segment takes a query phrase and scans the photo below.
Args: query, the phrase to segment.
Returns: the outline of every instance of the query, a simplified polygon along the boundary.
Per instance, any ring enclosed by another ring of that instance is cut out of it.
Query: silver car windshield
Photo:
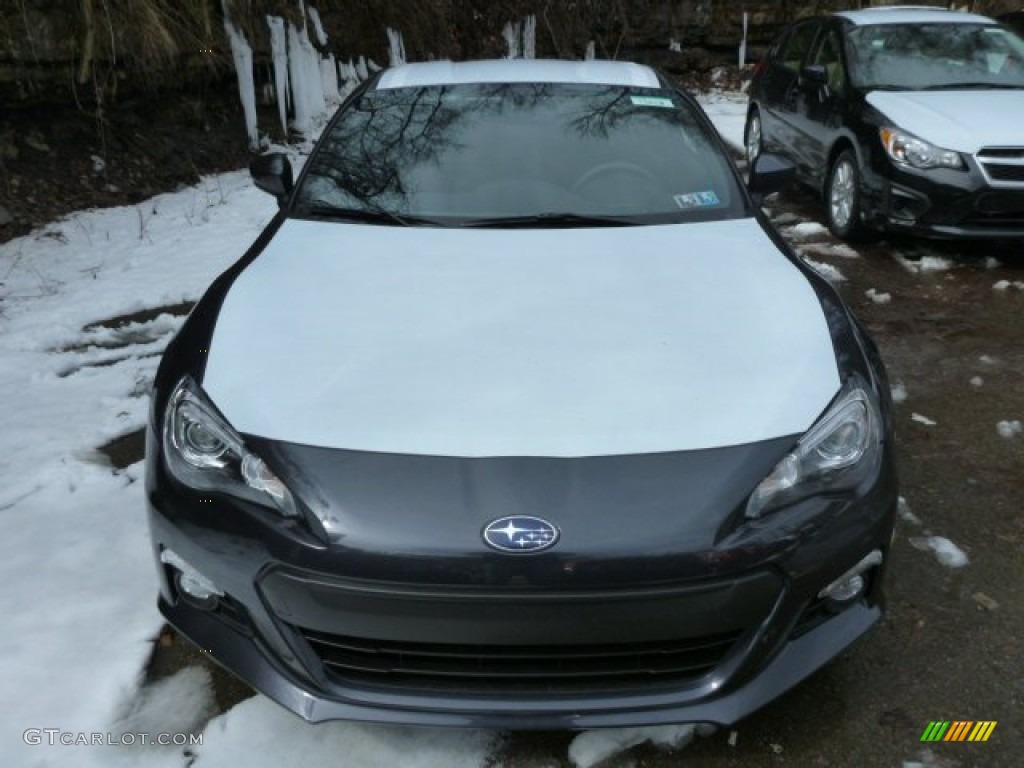
[[[847,36],[851,75],[854,83],[860,87],[907,90],[933,90],[965,88],[1024,88],[1024,41],[1008,30],[997,25],[934,23],[930,24],[884,24],[854,27]]]
[[[336,119],[323,139],[296,194],[295,211],[300,215],[385,214],[380,223],[429,222],[469,226],[540,216],[551,221],[611,221],[622,224],[725,219],[749,215],[746,201],[726,155],[687,99],[670,91],[597,85],[530,84],[482,84],[373,90],[365,92]]]

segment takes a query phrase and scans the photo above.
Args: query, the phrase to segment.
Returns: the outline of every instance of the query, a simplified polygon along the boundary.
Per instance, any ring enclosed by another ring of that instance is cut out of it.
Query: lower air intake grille
[[[718,665],[741,636],[740,631],[670,642],[637,644],[554,646],[485,646],[378,641],[298,629],[329,672],[342,680],[409,687],[473,690],[527,690],[564,691],[620,688],[661,682],[678,684],[700,678]]]

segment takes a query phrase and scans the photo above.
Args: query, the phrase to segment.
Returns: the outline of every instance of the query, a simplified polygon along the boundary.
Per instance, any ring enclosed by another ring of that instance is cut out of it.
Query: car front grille
[[[1011,148],[984,148],[977,155],[977,159],[984,172],[990,181],[999,184],[1024,185],[1024,147],[1015,147]]]
[[[296,628],[329,672],[340,681],[419,688],[436,688],[498,692],[502,690],[562,692],[602,689],[617,689],[662,683],[682,684],[699,679],[719,665],[743,634],[739,631],[669,642],[560,646],[471,645],[381,641],[344,636]]]

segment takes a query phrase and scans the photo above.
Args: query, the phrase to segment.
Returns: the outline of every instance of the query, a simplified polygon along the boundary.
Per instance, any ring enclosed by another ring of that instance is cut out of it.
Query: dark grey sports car
[[[278,196],[282,209],[248,252],[210,287],[167,350],[157,375],[147,436],[147,492],[153,545],[161,576],[160,610],[178,630],[255,688],[308,720],[346,719],[513,728],[573,728],[697,721],[731,724],[811,674],[878,622],[897,496],[888,387],[876,349],[832,287],[787,250],[754,201],[792,177],[792,168],[768,154],[757,159],[747,189],[697,103],[649,69],[625,63],[504,61],[414,64],[383,72],[350,97],[332,120],[296,183],[283,156],[261,157],[252,167],[257,184]]]

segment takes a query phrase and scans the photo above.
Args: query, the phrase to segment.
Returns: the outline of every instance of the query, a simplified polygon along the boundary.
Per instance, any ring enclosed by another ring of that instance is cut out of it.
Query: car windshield
[[[519,83],[397,88],[367,91],[346,107],[327,131],[296,194],[295,212],[304,215],[373,220],[386,224],[433,224],[465,226],[633,224],[735,218],[748,215],[746,201],[727,158],[685,97],[666,90],[597,85]]]
[[[933,90],[964,88],[1024,88],[1024,41],[1005,28],[993,25],[975,24],[932,23],[928,24],[885,24],[855,27],[847,35],[852,79],[862,88],[886,88],[902,90]]]

